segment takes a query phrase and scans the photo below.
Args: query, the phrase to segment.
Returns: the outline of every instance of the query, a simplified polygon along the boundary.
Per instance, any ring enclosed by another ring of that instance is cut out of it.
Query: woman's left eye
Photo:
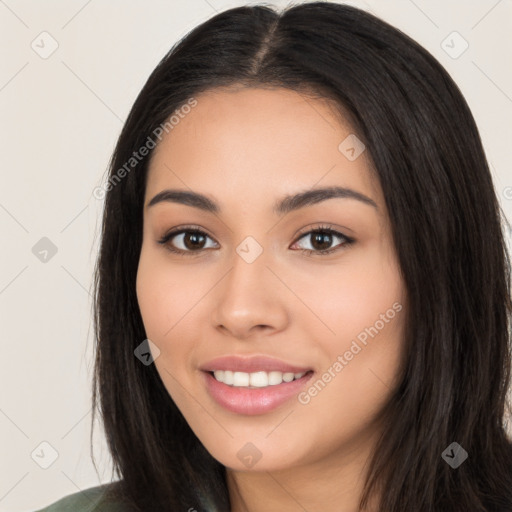
[[[329,254],[339,249],[344,246],[348,246],[354,243],[355,240],[343,234],[328,227],[320,227],[303,234],[299,239],[300,241],[303,237],[313,242],[309,244],[312,248],[301,249],[309,255],[316,254]],[[336,238],[340,239],[342,242],[334,247],[326,248],[324,247],[331,245]],[[321,247],[314,247],[319,246]]]
[[[212,248],[204,245],[206,239],[211,239],[205,232],[196,227],[184,227],[173,230],[167,234],[157,242],[166,246],[171,252],[190,255],[201,252],[206,248]],[[335,251],[342,247],[353,244],[355,240],[339,232],[332,229],[328,226],[322,226],[302,234],[298,240],[292,245],[296,245],[300,240],[309,238],[311,248],[302,248],[301,250],[309,255],[316,254],[327,254]],[[337,237],[342,242],[332,248],[326,248],[326,246],[330,246]],[[176,247],[173,243],[169,243],[175,238],[182,247]]]

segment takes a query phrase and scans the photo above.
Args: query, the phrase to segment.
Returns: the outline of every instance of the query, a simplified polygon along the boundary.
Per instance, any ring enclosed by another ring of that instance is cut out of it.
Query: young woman
[[[241,7],[222,12],[192,31],[167,54],[151,75],[132,108],[113,155],[106,191],[101,248],[96,273],[96,316],[97,350],[94,403],[98,405],[119,481],[67,497],[46,510],[273,512],[278,511],[381,512],[512,511],[512,444],[505,427],[511,366],[510,327],[510,265],[502,231],[502,216],[475,121],[457,86],[434,58],[406,35],[370,14],[349,6],[317,2],[292,6],[280,13],[267,6]]]

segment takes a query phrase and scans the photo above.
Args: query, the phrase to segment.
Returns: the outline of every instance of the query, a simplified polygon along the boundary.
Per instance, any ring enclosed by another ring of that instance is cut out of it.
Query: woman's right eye
[[[205,232],[195,228],[179,228],[168,233],[157,242],[163,245],[172,252],[180,254],[185,254],[198,253],[203,250],[211,247],[205,247],[204,242],[206,238],[210,238]],[[176,246],[175,244],[183,246],[181,248]]]

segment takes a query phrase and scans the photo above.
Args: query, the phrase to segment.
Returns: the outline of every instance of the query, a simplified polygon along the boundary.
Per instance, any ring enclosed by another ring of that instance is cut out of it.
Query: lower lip
[[[217,403],[224,408],[230,411],[238,414],[255,415],[263,414],[274,410],[298,394],[307,381],[313,376],[313,372],[308,372],[301,378],[288,383],[284,382],[278,385],[274,385],[261,388],[250,388],[229,386],[216,380],[213,375],[207,372],[203,372],[208,392]]]

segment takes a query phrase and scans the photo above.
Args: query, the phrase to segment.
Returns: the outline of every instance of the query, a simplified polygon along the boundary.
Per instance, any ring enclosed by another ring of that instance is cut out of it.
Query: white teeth
[[[262,371],[252,373],[240,372],[235,372],[227,370],[217,370],[213,372],[216,380],[222,383],[236,387],[264,387],[281,384],[283,382],[290,382],[301,377],[306,373],[284,373],[277,371],[266,372]]]
[[[294,374],[292,373],[287,373],[283,374],[283,380],[286,382],[291,382],[294,378]]]
[[[263,371],[258,372],[249,374],[249,381],[251,386],[256,387],[264,387],[268,386],[269,382],[269,377],[267,373]]]
[[[234,372],[233,379],[233,386],[239,387],[240,386],[249,386],[250,376],[248,373],[242,372]]]
[[[277,385],[282,383],[282,379],[283,375],[282,372],[276,371],[270,371],[268,375],[268,384],[271,385]]]

